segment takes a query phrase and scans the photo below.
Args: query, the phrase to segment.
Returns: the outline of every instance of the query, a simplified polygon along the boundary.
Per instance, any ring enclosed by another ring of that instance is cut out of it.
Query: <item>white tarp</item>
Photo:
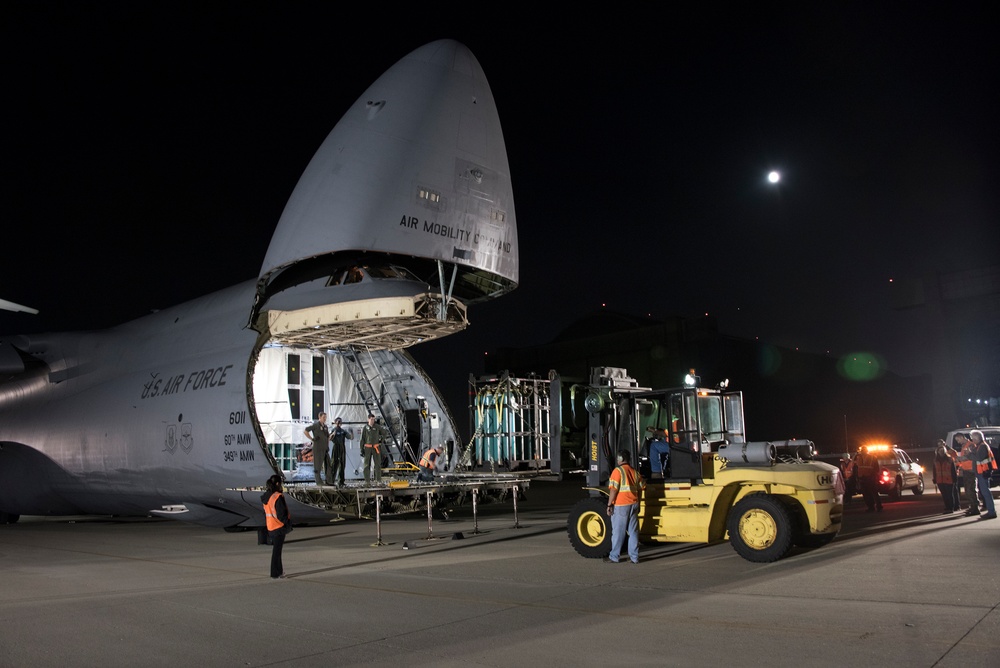
[[[346,427],[356,426],[360,429],[366,422],[367,411],[362,403],[346,365],[339,355],[318,353],[309,350],[280,347],[268,347],[260,352],[253,378],[254,395],[257,416],[268,443],[302,443],[306,440],[302,432],[303,428],[318,418],[318,411],[314,416],[312,405],[313,390],[321,389],[313,385],[314,364],[323,363],[324,397],[329,426],[336,417],[341,417]],[[287,368],[289,355],[297,355],[299,359],[299,384],[290,385]],[[288,392],[289,388],[299,389],[300,420],[293,421]]]

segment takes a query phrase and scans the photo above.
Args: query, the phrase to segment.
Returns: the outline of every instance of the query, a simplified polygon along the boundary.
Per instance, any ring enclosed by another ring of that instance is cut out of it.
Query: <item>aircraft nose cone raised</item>
[[[458,295],[464,290],[466,302],[502,294],[516,287],[518,276],[517,232],[507,156],[495,103],[481,65],[463,44],[443,39],[416,49],[385,72],[351,107],[327,137],[304,172],[284,210],[260,271],[262,290],[281,273],[297,263],[324,256],[349,253],[382,254],[387,258],[402,257],[445,263],[446,271],[457,270]]]

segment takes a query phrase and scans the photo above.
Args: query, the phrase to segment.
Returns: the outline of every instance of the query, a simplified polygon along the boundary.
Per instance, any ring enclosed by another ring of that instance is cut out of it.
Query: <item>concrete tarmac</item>
[[[414,515],[382,521],[382,547],[373,521],[351,520],[323,527],[297,527],[284,547],[285,581],[268,578],[270,547],[257,545],[255,532],[231,533],[156,519],[22,518],[18,524],[0,527],[0,666],[549,666],[881,666],[1000,667],[1000,523],[942,514],[941,498],[930,490],[921,498],[908,493],[880,513],[866,513],[859,497],[847,507],[843,534],[824,548],[797,551],[775,564],[754,564],[741,559],[727,543],[714,545],[668,544],[642,547],[640,564],[608,564],[576,555],[566,534],[567,509],[584,495],[580,483],[537,480],[519,504],[516,524],[511,503],[480,508],[477,535],[469,508],[445,521]]]

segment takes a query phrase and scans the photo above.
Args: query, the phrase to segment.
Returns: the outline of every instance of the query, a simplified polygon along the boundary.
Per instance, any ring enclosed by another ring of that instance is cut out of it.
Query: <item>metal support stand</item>
[[[517,501],[519,490],[519,486],[517,485],[512,486],[513,497],[514,513],[515,523],[513,528],[518,529],[522,528],[519,523],[517,511]]]
[[[474,528],[472,532],[473,536],[482,533],[478,528],[478,490],[474,488],[472,491],[472,502],[474,521]]]
[[[431,540],[434,538],[432,530],[432,493],[428,491],[427,494],[427,520],[428,534],[426,538],[427,540]]]
[[[431,499],[433,492],[428,491],[426,494],[427,516],[428,533],[426,538],[412,544],[408,541],[403,543],[403,549],[408,550],[412,547],[416,548],[421,546],[420,543],[424,541],[436,541],[443,540],[443,538],[435,538],[432,529],[432,514],[433,508]],[[456,537],[460,537],[458,534]]]
[[[382,540],[380,511],[381,507],[382,495],[380,494],[375,496],[376,502],[376,516],[377,538],[377,542],[371,545],[374,547],[388,545]]]

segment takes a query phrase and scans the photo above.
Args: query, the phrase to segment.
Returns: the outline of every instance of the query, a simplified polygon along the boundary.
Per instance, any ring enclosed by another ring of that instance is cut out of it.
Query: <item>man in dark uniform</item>
[[[339,417],[335,419],[333,430],[329,433],[332,444],[332,477],[335,484],[342,487],[345,483],[345,471],[346,453],[345,440],[354,438],[352,433],[342,428],[342,419]]]

